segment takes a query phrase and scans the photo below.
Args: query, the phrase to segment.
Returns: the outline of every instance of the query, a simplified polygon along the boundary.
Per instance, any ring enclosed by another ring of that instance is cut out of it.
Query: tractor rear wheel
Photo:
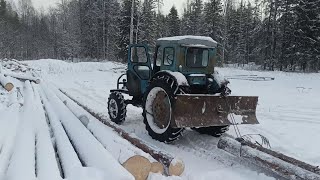
[[[126,117],[126,106],[125,102],[124,97],[120,92],[113,92],[109,95],[108,102],[108,113],[111,120],[113,122],[117,124],[119,124],[123,123]]]
[[[212,127],[208,127],[192,128],[192,129],[200,133],[201,134],[205,134],[210,135],[215,137],[219,137],[227,131],[229,130],[229,126],[210,126]]]
[[[172,128],[171,126],[172,110],[172,106],[174,102],[174,98],[177,93],[179,93],[179,87],[173,78],[167,75],[163,75],[165,76],[157,77],[153,78],[145,94],[144,101],[143,112],[144,122],[149,135],[153,138],[161,142],[169,143],[177,139],[182,134],[183,128]]]

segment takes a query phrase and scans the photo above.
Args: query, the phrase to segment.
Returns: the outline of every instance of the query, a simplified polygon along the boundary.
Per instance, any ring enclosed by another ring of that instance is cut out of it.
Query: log
[[[170,167],[169,168],[169,175],[172,176],[180,176],[184,171],[185,167],[183,162],[181,161],[183,160],[178,159],[174,159],[171,163]]]
[[[286,162],[278,158],[273,156],[246,145],[244,145],[231,138],[225,137],[219,140],[218,144],[218,148],[219,148],[235,156],[239,157],[262,168],[272,172],[286,179],[309,180],[320,180],[320,176],[319,175],[297,166],[297,165]]]
[[[320,170],[319,166],[314,166],[296,159],[283,154],[272,150],[270,149],[265,148],[261,146],[259,146],[248,141],[244,141],[243,139],[240,139],[236,141],[239,141],[242,145],[246,145],[250,147],[258,150],[263,152],[280,159],[288,163],[297,165],[299,167],[305,169],[309,171],[320,175]]]
[[[0,83],[4,88],[5,89],[9,92],[14,88],[14,87],[13,83],[10,82],[7,77],[6,77],[2,74],[0,74]]]
[[[25,81],[28,80],[33,82],[37,84],[40,84],[41,80],[38,78],[30,76],[18,74],[16,73],[4,73],[5,76],[8,76],[13,77],[17,79]]]
[[[135,178],[135,180],[146,180],[151,170],[151,165],[150,161],[146,158],[142,156],[138,156],[138,155],[130,158],[125,162],[122,164],[124,168],[128,170]]]
[[[101,122],[92,116],[90,114],[77,104],[59,91],[57,91],[56,94],[60,99],[69,109],[82,123],[107,150],[115,157],[117,157],[119,162],[137,179],[145,179],[150,172],[155,173],[164,173],[164,168],[162,164],[158,162],[148,154],[144,152],[138,148],[134,146],[129,142],[121,137],[111,128],[106,126]],[[126,166],[132,162],[132,169],[131,166]],[[151,168],[147,168],[148,172],[146,172],[146,167],[150,167]],[[141,163],[137,163],[134,161],[143,162]],[[104,138],[109,137],[111,138]]]
[[[165,174],[164,173],[164,168],[162,164],[158,162],[155,162],[151,163],[151,168],[150,172],[155,173]]]
[[[166,153],[161,152],[152,147],[152,146],[133,136],[123,130],[102,117],[87,107],[83,105],[69,95],[64,91],[60,89],[59,88],[60,91],[73,101],[84,109],[90,114],[97,119],[103,123],[107,126],[114,129],[120,136],[132,143],[132,144],[140,149],[145,152],[149,154],[156,160],[163,164],[165,168],[165,173],[166,175],[170,175],[169,169],[175,169],[173,170],[170,171],[176,173],[175,176],[180,176],[184,171],[184,163],[181,161],[176,162],[175,158],[174,158],[170,155]]]
[[[45,94],[53,108],[57,112],[61,122],[74,148],[78,154],[81,161],[88,167],[94,167],[104,171],[104,172],[108,177],[109,179],[128,180],[133,180],[134,178],[115,158],[110,152],[106,150],[102,144],[97,140],[79,120],[63,103],[55,94],[52,90],[47,87],[46,88],[43,83],[42,87],[45,93]]]

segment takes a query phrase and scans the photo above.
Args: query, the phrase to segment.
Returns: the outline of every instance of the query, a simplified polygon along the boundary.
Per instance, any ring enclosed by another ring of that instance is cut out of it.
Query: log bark
[[[6,73],[3,75],[13,77],[17,79],[25,81],[28,80],[33,82],[37,84],[40,84],[41,80],[38,78],[30,76],[24,75],[13,73]]]
[[[6,77],[2,74],[0,74],[0,83],[4,88],[5,89],[9,92],[14,88],[14,87],[13,83],[10,82],[7,77]]]
[[[320,180],[320,176],[319,175],[297,166],[297,165],[286,162],[278,158],[266,153],[259,150],[246,145],[244,145],[231,138],[225,137],[220,139],[218,144],[218,148],[222,149],[235,156],[240,157],[247,161],[256,165],[262,168],[272,172],[286,179],[309,180]]]
[[[94,117],[106,125],[113,129],[122,137],[132,143],[132,144],[140,149],[145,152],[149,154],[156,160],[163,164],[165,168],[165,174],[167,175],[171,175],[169,171],[171,169],[175,169],[174,173],[175,172],[179,172],[174,175],[179,176],[183,173],[184,169],[184,164],[182,161],[178,161],[173,157],[170,155],[166,153],[161,152],[157,150],[150,145],[149,145],[137,138],[131,135],[102,117],[87,107],[83,105],[69,95],[64,91],[60,89],[60,91],[84,109]]]

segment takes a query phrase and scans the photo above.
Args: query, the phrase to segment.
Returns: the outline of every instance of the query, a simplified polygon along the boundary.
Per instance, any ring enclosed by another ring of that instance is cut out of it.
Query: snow
[[[63,101],[64,101],[68,108],[78,117],[83,117],[83,119],[87,119],[85,123],[87,127],[90,131],[103,145],[115,158],[116,156],[118,160],[121,164],[123,163],[131,157],[138,155],[143,156],[150,160],[152,162],[153,162],[157,161],[153,159],[150,154],[148,154],[139,149],[134,146],[129,142],[126,140],[122,138],[112,129],[106,126],[78,105],[63,94],[61,92],[57,92],[58,97]],[[107,137],[113,137],[111,138],[105,138]]]
[[[188,45],[192,44],[203,45],[211,47],[215,47],[217,46],[217,42],[212,39],[211,37],[195,36],[187,35],[189,36],[183,36],[167,37],[161,38],[156,41],[159,42],[163,42],[161,41],[168,42],[177,42],[179,44]]]
[[[166,72],[173,76],[176,79],[179,86],[188,86],[189,84],[186,78],[183,74],[179,72],[165,71]]]
[[[223,85],[228,84],[229,81],[222,75],[220,74],[219,73],[216,69],[213,74],[212,74],[214,78],[215,82],[217,82],[220,87]]]
[[[79,113],[76,117],[56,95],[55,87],[60,88],[104,118],[108,119],[107,101],[110,89],[115,89],[117,78],[125,71],[126,65],[110,62],[94,63],[68,63],[56,60],[27,61],[28,66],[38,70],[35,74],[41,76],[46,85],[26,85],[15,79],[15,89],[9,93],[0,88],[0,179],[35,179],[38,172],[46,172],[46,165],[37,170],[38,163],[44,163],[54,170],[50,173],[57,174],[56,164],[52,163],[52,157],[54,153],[58,154],[65,174],[65,179],[93,179],[97,180],[109,178],[108,167],[114,160],[117,164],[119,160],[115,155],[119,155],[120,150],[136,153],[141,153],[109,129],[85,113]],[[251,96],[259,96],[259,103],[257,109],[257,118],[260,124],[256,125],[238,125],[241,134],[261,134],[270,140],[272,149],[314,165],[320,165],[320,158],[319,154],[320,144],[316,142],[320,137],[320,98],[320,74],[313,73],[309,74],[281,72],[271,72],[240,70],[233,68],[214,68],[221,75],[229,77],[247,76],[251,78],[229,79],[232,95]],[[161,151],[170,153],[183,160],[185,165],[185,171],[181,177],[167,177],[157,174],[150,174],[149,179],[156,180],[168,179],[205,180],[218,179],[247,180],[267,180],[275,179],[262,170],[235,157],[216,147],[219,139],[204,135],[188,129],[180,139],[172,144],[166,144],[155,141],[147,133],[144,126],[141,108],[128,105],[127,117],[121,128],[152,145]],[[32,88],[41,95],[50,124],[47,124],[42,113],[41,104],[34,100],[39,97]],[[42,151],[48,152],[49,160],[34,160],[41,156]],[[267,79],[253,82],[252,77],[271,77],[275,80]],[[235,131],[231,128],[226,134],[236,136]],[[107,147],[108,143],[118,144],[114,147]],[[186,82],[181,75],[180,83]],[[52,153],[52,145],[56,151]],[[112,135],[111,139],[104,138]],[[104,155],[110,152],[110,156]]]
[[[34,109],[33,103],[32,105],[33,99],[33,92],[29,81],[26,81],[25,86],[25,102],[22,114],[21,115],[21,122],[18,127],[17,134],[15,140],[14,148],[7,171],[7,175],[6,178],[12,180],[19,180],[24,179],[29,180],[33,180],[36,178],[35,165],[35,133],[33,127],[33,122],[26,117],[31,117]]]
[[[48,87],[42,84],[42,87],[44,90],[50,103],[52,103],[54,110],[59,113],[59,117],[69,137],[83,162],[88,166],[95,167],[102,170],[107,174],[110,179],[129,180],[134,179],[134,177],[116,161],[115,157],[111,156],[100,143],[93,137],[89,131],[77,118],[73,113],[68,110],[68,109]]]

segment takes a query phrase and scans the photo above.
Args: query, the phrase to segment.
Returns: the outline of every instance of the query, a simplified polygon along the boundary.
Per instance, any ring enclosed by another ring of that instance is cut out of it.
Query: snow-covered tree
[[[167,22],[168,36],[176,36],[180,35],[180,20],[179,18],[177,9],[176,9],[174,5],[170,10],[170,12],[167,17]]]

